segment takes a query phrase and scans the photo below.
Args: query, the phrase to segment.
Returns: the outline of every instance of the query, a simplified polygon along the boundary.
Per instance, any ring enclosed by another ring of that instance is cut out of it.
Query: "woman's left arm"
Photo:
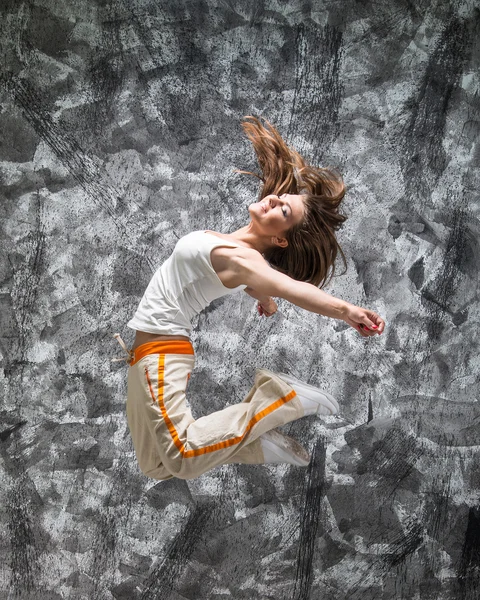
[[[295,280],[284,274],[271,268],[257,252],[245,249],[242,255],[237,257],[236,264],[239,275],[239,280],[244,282],[250,288],[262,291],[265,295],[270,294],[284,299],[308,311],[344,321],[359,332],[364,337],[383,333],[385,323],[383,319],[373,311],[356,306],[329,294],[309,283]]]

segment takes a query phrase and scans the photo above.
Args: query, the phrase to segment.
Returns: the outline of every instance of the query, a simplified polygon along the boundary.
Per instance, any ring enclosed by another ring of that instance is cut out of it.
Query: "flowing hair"
[[[259,201],[270,194],[302,194],[304,198],[304,217],[302,222],[291,227],[285,234],[289,246],[283,248],[275,246],[267,250],[263,255],[272,267],[297,280],[308,282],[318,287],[324,287],[334,275],[337,254],[340,253],[346,271],[346,260],[335,234],[347,217],[339,212],[338,207],[345,194],[345,186],[341,176],[335,169],[315,167],[307,164],[300,154],[287,145],[275,127],[267,121],[264,126],[257,117],[245,116],[241,126],[254,148],[262,174],[240,170],[236,172],[255,176],[263,182],[259,196]]]

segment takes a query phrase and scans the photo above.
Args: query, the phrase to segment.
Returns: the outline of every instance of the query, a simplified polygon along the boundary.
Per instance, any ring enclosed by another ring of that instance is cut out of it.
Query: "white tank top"
[[[233,288],[225,287],[212,266],[210,255],[212,249],[219,246],[235,247],[242,246],[202,230],[192,232],[179,239],[172,254],[155,272],[141,300],[135,315],[126,325],[130,328],[154,334],[189,336],[191,331],[191,319],[213,301],[222,296],[243,290],[248,286],[243,284]]]

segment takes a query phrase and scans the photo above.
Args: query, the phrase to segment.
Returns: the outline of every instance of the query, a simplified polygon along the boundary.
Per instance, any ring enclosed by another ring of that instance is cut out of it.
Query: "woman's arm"
[[[247,294],[254,298],[258,300],[257,309],[260,316],[263,315],[267,317],[271,316],[276,312],[278,307],[274,300],[269,296],[258,293],[257,291],[248,287],[244,289]]]
[[[306,310],[329,317],[343,320],[353,327],[362,335],[366,336],[375,333],[382,333],[385,325],[383,320],[373,311],[361,308],[339,299],[323,291],[311,284],[295,280],[282,273],[271,268],[259,253],[255,250],[243,249],[234,260],[236,269],[242,282],[250,289],[255,290],[257,295],[281,297]]]
[[[256,290],[252,288],[247,286],[244,290],[244,292],[260,302],[264,302],[268,300],[270,296],[257,292]]]

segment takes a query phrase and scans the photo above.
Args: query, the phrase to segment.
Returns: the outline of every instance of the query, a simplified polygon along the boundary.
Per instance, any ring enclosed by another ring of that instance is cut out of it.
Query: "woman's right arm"
[[[281,297],[306,310],[329,317],[343,320],[358,331],[363,336],[382,333],[385,325],[384,321],[372,311],[358,307],[331,295],[311,284],[295,280],[288,276],[270,267],[260,254],[255,250],[245,249],[235,257],[235,268],[239,274],[242,283],[253,289],[260,295]]]

